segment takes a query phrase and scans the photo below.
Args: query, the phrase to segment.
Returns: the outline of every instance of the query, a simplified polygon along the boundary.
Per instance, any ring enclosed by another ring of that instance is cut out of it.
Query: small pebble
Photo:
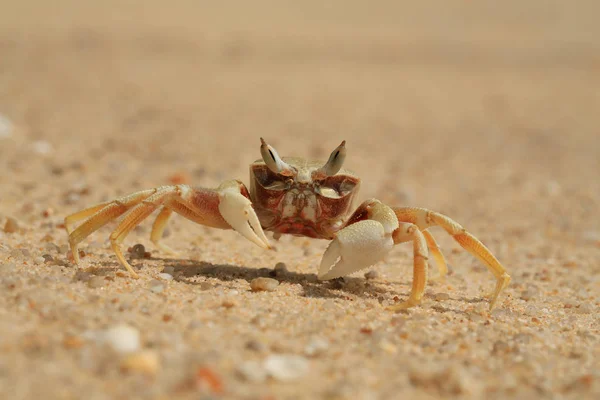
[[[158,354],[154,351],[150,350],[143,350],[126,356],[121,360],[120,367],[123,372],[137,372],[153,376],[158,372],[160,365]]]
[[[245,348],[252,351],[261,352],[265,351],[267,347],[266,346],[265,344],[257,340],[250,340],[245,344]]]
[[[249,382],[260,383],[265,381],[267,377],[267,373],[260,363],[253,361],[246,361],[241,364],[236,368],[236,372],[239,376],[242,379]]]
[[[4,227],[4,231],[7,233],[14,233],[18,231],[19,229],[19,225],[16,219],[15,219],[11,217],[7,217]]]
[[[287,382],[296,380],[307,374],[310,368],[310,363],[305,357],[294,355],[288,355],[283,354],[279,355],[272,355],[266,358],[263,365],[268,375],[277,380]]]
[[[37,141],[36,141],[31,144],[32,150],[36,153],[43,155],[51,153],[53,150],[53,145],[48,142],[43,140],[39,140]]]
[[[165,273],[159,273],[158,276],[161,279],[167,281],[173,280],[173,276],[171,274]]]
[[[120,353],[132,353],[137,351],[140,347],[140,335],[137,329],[128,325],[117,325],[110,328],[105,331],[103,337],[105,342],[111,346],[114,350]]]
[[[289,272],[288,271],[286,264],[282,262],[277,262],[273,270],[274,276],[280,276],[284,275]]]
[[[89,287],[92,288],[99,288],[104,286],[106,282],[105,278],[101,276],[92,276],[87,282]]]
[[[154,279],[149,282],[149,289],[154,293],[159,293],[163,292],[165,287],[163,283],[163,282]]]
[[[144,245],[140,244],[137,244],[132,247],[130,252],[132,256],[136,258],[140,258],[140,259],[145,257],[146,251]]]
[[[251,291],[275,291],[280,283],[276,280],[271,278],[262,277],[253,279],[250,283]]]
[[[49,254],[43,254],[42,257],[46,263],[52,263],[54,260],[53,256]]]
[[[236,304],[236,302],[234,300],[230,299],[224,299],[221,304],[222,304],[223,307],[227,308],[231,308],[235,306]]]
[[[329,347],[329,342],[325,339],[317,337],[310,340],[304,349],[304,353],[306,356],[313,357],[319,356],[327,351]]]
[[[364,274],[365,279],[376,279],[380,277],[380,273],[378,271],[374,270],[370,270]]]
[[[8,138],[12,136],[13,130],[13,125],[9,119],[5,116],[1,114],[0,115],[0,139]]]
[[[434,300],[437,301],[445,301],[450,299],[450,297],[448,293],[443,293],[437,293],[433,295]]]
[[[165,268],[164,266],[162,273],[168,274],[173,276],[175,271],[175,268],[171,266],[166,266]]]
[[[40,256],[36,257],[35,257],[33,261],[34,261],[35,264],[43,264],[45,261],[44,257]]]

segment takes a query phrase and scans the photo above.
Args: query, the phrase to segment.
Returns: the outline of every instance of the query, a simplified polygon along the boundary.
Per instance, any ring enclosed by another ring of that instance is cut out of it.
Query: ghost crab
[[[500,293],[508,284],[511,278],[497,259],[481,242],[456,222],[442,214],[422,208],[406,207],[390,207],[375,199],[366,200],[352,213],[352,204],[360,185],[360,179],[352,173],[342,168],[346,154],[345,140],[333,151],[326,163],[309,161],[300,158],[282,157],[261,138],[261,158],[250,165],[250,190],[239,180],[224,181],[217,189],[193,188],[182,184],[145,190],[85,209],[64,218],[74,261],[79,262],[78,243],[113,219],[125,214],[124,218],[110,236],[111,246],[119,261],[134,278],[138,276],[121,252],[121,244],[130,231],[153,212],[160,209],[151,231],[151,240],[162,252],[175,253],[160,242],[167,220],[175,212],[199,224],[222,229],[233,229],[252,242],[266,249],[271,248],[263,231],[273,231],[275,240],[285,234],[332,240],[322,258],[318,273],[319,279],[326,280],[343,276],[368,267],[382,260],[395,244],[412,241],[414,257],[412,291],[407,301],[389,308],[399,310],[418,305],[422,299],[427,281],[429,251],[437,262],[440,278],[447,274],[447,267],[444,257],[428,228],[439,225],[464,248],[483,262],[496,278],[495,290],[490,297],[490,309],[494,306]],[[81,220],[86,220],[74,230],[72,225]]]

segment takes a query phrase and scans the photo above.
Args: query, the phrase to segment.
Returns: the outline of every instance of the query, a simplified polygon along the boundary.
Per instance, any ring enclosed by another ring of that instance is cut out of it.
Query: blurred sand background
[[[250,2],[156,1],[5,1],[0,1],[0,393],[1,399],[216,398],[263,399],[377,399],[458,397],[467,398],[598,398],[600,394],[600,179],[600,4],[596,1],[421,1],[254,1]],[[282,154],[324,159],[343,138],[348,144],[347,167],[363,177],[360,201],[374,196],[392,205],[417,205],[448,214],[481,239],[504,264],[514,279],[491,314],[483,297],[494,285],[493,276],[440,229],[434,230],[452,270],[446,282],[430,284],[422,306],[394,315],[383,307],[408,297],[412,276],[411,245],[397,246],[368,281],[362,272],[339,282],[318,282],[315,274],[327,242],[284,236],[273,251],[263,251],[233,232],[203,228],[176,216],[170,223],[165,242],[180,252],[178,258],[163,255],[149,244],[150,219],[128,237],[125,247],[142,242],[152,257],[133,261],[142,278],[134,281],[123,274],[107,242],[113,223],[81,244],[86,256],[78,268],[68,261],[62,219],[70,213],[126,193],[180,181],[211,188],[232,177],[247,182],[248,164],[259,157],[259,136],[265,137]],[[272,277],[281,283],[273,292],[251,292],[249,282],[260,276]],[[132,331],[132,353],[118,350]],[[287,271],[273,270],[277,262],[285,263]],[[106,332],[120,333],[111,343]]]

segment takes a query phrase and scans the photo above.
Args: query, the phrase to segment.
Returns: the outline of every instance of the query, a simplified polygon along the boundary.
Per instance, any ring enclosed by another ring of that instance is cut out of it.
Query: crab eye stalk
[[[263,138],[260,138],[261,142],[261,147],[260,149],[263,160],[268,168],[273,172],[287,176],[293,175],[294,171],[292,167],[288,164],[283,161],[274,148],[266,143]]]
[[[332,176],[339,172],[343,165],[346,155],[346,150],[345,145],[346,141],[344,140],[331,154],[327,162],[324,166],[320,168],[320,172],[321,172],[328,176]]]

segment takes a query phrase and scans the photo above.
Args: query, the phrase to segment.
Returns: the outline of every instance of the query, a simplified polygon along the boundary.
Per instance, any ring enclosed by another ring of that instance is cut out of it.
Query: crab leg
[[[439,271],[439,275],[435,277],[429,278],[432,280],[443,280],[447,274],[448,270],[445,258],[440,249],[432,234],[427,230],[423,230],[422,233],[427,243],[428,247],[434,258],[438,266]]]
[[[100,204],[68,216],[65,219],[65,227],[69,235],[69,242],[75,263],[79,262],[78,244],[93,232],[99,229],[107,223],[120,216],[128,210],[156,192],[157,188],[134,193],[120,198],[111,202]],[[72,230],[72,225],[77,221],[90,217],[86,221],[74,230]]]
[[[511,279],[505,269],[487,247],[481,243],[478,239],[468,232],[459,224],[450,218],[442,214],[422,208],[394,208],[394,211],[399,221],[413,223],[419,227],[419,229],[424,230],[432,226],[440,226],[445,230],[465,249],[484,263],[489,270],[493,273],[497,280],[496,286],[494,291],[490,297],[490,309],[493,308],[501,291],[508,285]]]
[[[166,186],[133,194],[109,203],[102,204],[72,215],[65,219],[71,223],[91,215],[85,222],[69,234],[69,241],[76,263],[78,262],[77,245],[90,234],[126,212],[125,216],[110,237],[111,245],[120,262],[133,277],[137,276],[121,252],[120,245],[131,230],[158,208],[163,207],[153,225],[150,239],[162,249],[168,251],[167,247],[159,243],[171,213],[176,212],[199,224],[224,229],[234,229],[251,241],[264,248],[269,248],[269,244],[249,199],[248,191],[241,182],[234,180],[224,182],[216,190],[202,189],[193,189],[186,185]]]
[[[403,243],[409,241],[413,241],[413,280],[411,293],[408,300],[397,305],[388,308],[395,311],[412,307],[420,303],[426,287],[428,275],[428,250],[426,238],[416,225],[404,222],[399,224],[399,228],[394,231],[393,236],[394,244]]]

